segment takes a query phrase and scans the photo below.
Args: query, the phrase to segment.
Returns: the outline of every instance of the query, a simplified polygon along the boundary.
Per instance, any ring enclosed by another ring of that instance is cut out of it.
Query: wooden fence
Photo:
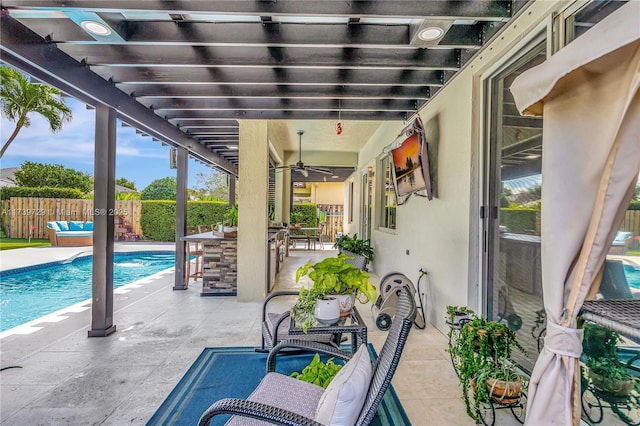
[[[31,238],[48,238],[47,221],[93,221],[94,216],[100,214],[112,214],[116,222],[120,219],[123,224],[130,226],[131,232],[141,236],[140,218],[141,204],[139,200],[115,200],[115,206],[112,212],[95,212],[93,206],[93,200],[85,199],[63,199],[41,198],[13,197],[9,200],[3,200],[1,214],[2,226],[9,238],[28,238],[30,227],[34,226]]]
[[[324,204],[318,204],[317,206],[320,210],[325,212],[325,227],[323,233],[323,235],[327,241],[335,241],[336,234],[343,231],[344,209],[344,205]]]

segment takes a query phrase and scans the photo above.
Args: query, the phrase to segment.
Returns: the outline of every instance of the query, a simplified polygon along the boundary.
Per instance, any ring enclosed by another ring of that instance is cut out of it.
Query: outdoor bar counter
[[[203,245],[203,258],[202,289],[201,296],[222,296],[237,295],[237,237],[223,237],[215,235],[211,231],[182,237],[182,241],[189,242],[201,242]]]

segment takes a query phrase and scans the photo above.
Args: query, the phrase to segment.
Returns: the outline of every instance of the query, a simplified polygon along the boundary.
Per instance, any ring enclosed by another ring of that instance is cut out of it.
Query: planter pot
[[[594,386],[598,389],[608,393],[614,396],[621,396],[625,397],[629,395],[634,388],[635,383],[634,379],[622,380],[618,380],[603,376],[602,376],[590,370],[589,376],[593,382]]]
[[[223,232],[228,233],[232,232],[236,232],[237,231],[237,227],[229,226],[224,226],[223,228]]]
[[[522,388],[522,381],[509,381],[509,382],[490,378],[486,381],[487,388],[492,400],[501,404],[515,404],[519,400]]]
[[[453,316],[453,324],[454,326],[459,327],[461,323],[461,321],[470,319],[469,318],[469,314],[468,314],[464,312],[455,312]]]
[[[339,303],[337,299],[333,297],[324,297],[316,300],[315,307],[315,313],[314,315],[317,321],[324,324],[334,324],[339,320],[340,316],[340,307]]]
[[[348,316],[355,303],[355,294],[346,294],[344,295],[331,295],[327,296],[337,299],[340,307],[340,316]]]

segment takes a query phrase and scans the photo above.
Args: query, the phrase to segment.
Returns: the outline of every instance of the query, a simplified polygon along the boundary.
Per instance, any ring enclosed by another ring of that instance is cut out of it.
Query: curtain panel
[[[543,296],[547,319],[547,334],[544,347],[533,370],[529,389],[526,425],[578,425],[580,420],[580,380],[579,358],[582,351],[582,330],[577,329],[577,315],[603,264],[635,188],[640,166],[640,2],[630,1],[542,64],[525,72],[515,80],[511,87],[519,111],[524,114],[544,116],[543,131],[541,226]]]

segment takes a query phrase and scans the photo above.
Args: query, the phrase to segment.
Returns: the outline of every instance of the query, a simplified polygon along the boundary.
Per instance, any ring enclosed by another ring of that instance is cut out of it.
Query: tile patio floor
[[[28,334],[13,334],[0,338],[1,368],[17,366],[0,372],[0,424],[7,425],[140,425],[145,423],[179,380],[204,347],[229,346],[256,346],[260,344],[260,303],[237,303],[235,297],[199,297],[200,281],[191,284],[188,291],[172,291],[173,274],[171,270],[142,285],[135,284],[116,290],[114,320],[118,331],[107,338],[87,338],[91,315],[88,303],[36,325],[41,328]],[[466,416],[456,377],[446,352],[446,336],[429,325],[425,330],[413,329],[393,383],[413,425],[472,425],[472,421]],[[7,269],[71,256],[78,249],[45,247],[2,252],[1,268]],[[294,288],[294,270],[309,259],[316,261],[335,252],[330,250],[305,251],[293,250],[279,276],[277,289]],[[369,340],[379,350],[386,334],[376,329],[367,305],[360,309],[369,326]],[[140,250],[157,249],[164,246],[120,243],[115,250]],[[509,413],[497,418],[497,425],[517,424]],[[372,282],[377,283],[378,277],[372,274]]]

